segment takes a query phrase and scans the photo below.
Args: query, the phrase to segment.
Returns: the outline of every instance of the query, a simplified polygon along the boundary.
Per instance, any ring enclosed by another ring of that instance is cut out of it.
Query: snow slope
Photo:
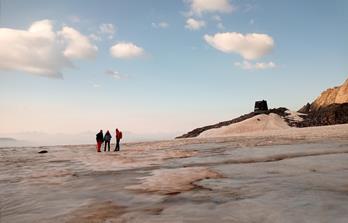
[[[290,127],[283,118],[276,114],[272,113],[268,115],[264,114],[257,115],[251,118],[238,123],[233,124],[219,128],[215,129],[208,130],[202,133],[197,137],[209,137],[230,136],[252,132],[268,131],[286,129],[290,128]]]

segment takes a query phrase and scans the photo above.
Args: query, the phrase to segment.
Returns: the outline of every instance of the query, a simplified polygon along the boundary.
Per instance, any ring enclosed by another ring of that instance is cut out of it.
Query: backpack
[[[122,139],[122,132],[120,130],[119,134],[119,138]]]

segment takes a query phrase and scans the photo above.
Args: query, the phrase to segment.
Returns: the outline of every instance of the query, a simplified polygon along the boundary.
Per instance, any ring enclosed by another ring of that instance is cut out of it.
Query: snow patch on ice
[[[287,119],[294,122],[302,122],[303,120],[304,119],[300,116],[305,116],[306,114],[301,113],[294,111],[292,111],[288,110],[284,112],[289,115],[286,116],[286,120]]]
[[[158,169],[153,171],[151,176],[142,178],[141,177],[142,183],[138,185],[134,185],[126,187],[126,189],[139,190],[145,192],[154,192],[162,194],[170,194],[177,193],[190,190],[190,189],[194,188],[193,182],[204,179],[217,178],[221,177],[219,174],[207,168],[203,167],[192,167],[188,168],[166,169]]]
[[[201,133],[198,137],[209,137],[228,136],[232,136],[252,132],[268,131],[286,129],[291,128],[286,122],[283,118],[276,114],[272,113],[268,115],[264,114],[258,115],[246,120],[226,126],[219,128],[208,130]]]

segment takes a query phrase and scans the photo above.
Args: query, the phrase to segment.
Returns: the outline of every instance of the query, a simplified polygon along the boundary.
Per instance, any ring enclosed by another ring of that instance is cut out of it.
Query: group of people
[[[104,152],[106,152],[106,148],[108,145],[108,150],[110,153],[110,144],[112,137],[108,129],[104,136],[103,131],[104,130],[100,130],[100,132],[96,134],[97,148],[97,152],[101,152],[101,147],[104,142]],[[114,151],[114,152],[119,151],[120,151],[120,141],[122,138],[122,132],[120,131],[116,128],[116,134],[115,132],[116,141],[116,145]]]

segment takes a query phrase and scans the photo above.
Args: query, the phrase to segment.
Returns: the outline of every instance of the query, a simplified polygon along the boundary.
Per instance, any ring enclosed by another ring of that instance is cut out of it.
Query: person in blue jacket
[[[106,133],[105,132],[104,141],[104,152],[106,152],[106,147],[108,144],[108,152],[110,152],[110,142],[112,137],[108,129]]]

